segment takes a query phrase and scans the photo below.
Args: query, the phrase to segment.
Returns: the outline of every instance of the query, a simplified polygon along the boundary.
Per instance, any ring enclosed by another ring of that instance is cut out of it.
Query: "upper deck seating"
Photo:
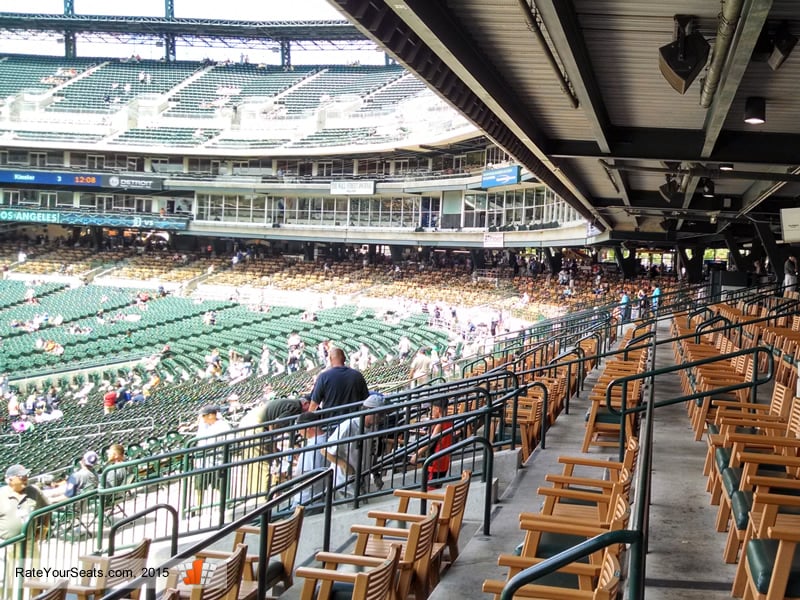
[[[365,99],[365,103],[358,112],[363,114],[393,108],[402,101],[417,95],[427,89],[424,83],[412,75],[409,74],[379,90]]]
[[[291,71],[284,71],[279,67],[272,66],[266,67],[249,64],[223,64],[212,67],[187,86],[179,91],[172,99],[176,104],[166,111],[165,116],[194,117],[213,117],[219,108],[235,106],[250,97],[272,97],[297,84],[314,71],[312,68],[298,69]]]
[[[199,146],[218,135],[221,130],[217,129],[209,129],[178,127],[157,127],[153,128],[131,128],[109,143],[114,144],[136,145],[151,146],[155,145],[188,147]]]
[[[293,89],[282,99],[289,114],[294,114],[317,108],[325,98],[350,95],[364,96],[396,79],[406,73],[401,66],[363,66],[332,66],[319,75]]]
[[[113,61],[105,63],[87,76],[67,85],[60,91],[58,100],[47,107],[48,111],[112,113],[117,111],[139,95],[146,94],[164,94],[198,69],[199,64],[194,62],[174,62],[170,63],[149,60],[139,61]]]
[[[84,71],[91,65],[96,63],[97,59],[83,58],[70,59],[62,57],[42,56],[20,56],[12,55],[0,59],[0,99],[25,91],[40,93],[46,92],[59,85],[63,84]]]

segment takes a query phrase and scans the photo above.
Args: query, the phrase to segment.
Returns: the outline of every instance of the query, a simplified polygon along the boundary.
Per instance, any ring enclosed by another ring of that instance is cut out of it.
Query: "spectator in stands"
[[[797,265],[797,259],[794,255],[790,255],[786,260],[784,264],[784,291],[793,292],[796,290],[798,274]]]
[[[10,391],[3,395],[7,400],[7,404],[8,418],[10,423],[17,421],[21,415],[21,407],[17,395],[14,391]]]
[[[358,371],[346,366],[346,357],[344,351],[340,348],[332,348],[329,355],[331,367],[319,374],[311,394],[311,403],[310,410],[329,409],[363,401],[369,396],[369,390],[363,375]]]
[[[658,308],[659,304],[660,297],[662,292],[658,283],[656,283],[651,295],[651,302],[653,312]]]
[[[269,348],[266,344],[262,344],[262,350],[261,355],[259,361],[259,374],[263,376],[269,376],[271,371],[271,354]]]
[[[622,291],[619,305],[621,322],[625,323],[630,321],[632,309],[631,302],[627,289],[623,289]]]
[[[219,415],[219,406],[213,405],[207,405],[201,409],[196,437],[198,447],[209,446],[224,440],[231,427],[229,423]],[[195,479],[194,485],[196,490],[198,507],[202,505],[204,492],[208,487],[219,489],[224,485],[226,472],[223,468],[217,471],[211,471],[200,474]],[[223,459],[220,451],[210,451],[203,454],[195,463],[195,468],[202,469],[213,467]]]
[[[35,510],[43,508],[49,504],[48,500],[38,488],[27,481],[31,471],[19,463],[7,467],[5,474],[5,486],[0,489],[0,542],[13,538],[21,534],[23,528]],[[13,585],[14,570],[11,565],[17,565],[17,545],[5,547],[5,580],[3,584],[3,590],[11,590]],[[38,565],[38,544],[33,544],[33,548],[28,547],[29,556],[33,557],[34,565]]]
[[[103,397],[103,404],[104,414],[109,414],[115,411],[117,407],[117,392],[114,388],[109,387]]]
[[[431,360],[428,355],[428,351],[426,347],[420,347],[418,350],[411,363],[409,373],[409,378],[412,382],[412,386],[418,386],[427,382],[430,375],[431,365]]]
[[[97,488],[98,484],[98,478],[95,469],[99,461],[99,456],[96,452],[89,450],[82,457],[79,463],[79,468],[70,475],[67,480],[63,495],[68,498],[71,498],[87,491]]]
[[[122,381],[118,381],[116,388],[116,408],[120,409],[124,407],[131,399],[131,395],[127,388]]]
[[[326,368],[330,366],[329,358],[330,344],[331,344],[330,340],[324,340],[319,343],[317,350],[317,354],[318,360],[320,365]]]
[[[411,342],[407,336],[403,335],[398,342],[398,360],[402,361],[406,360],[409,356],[411,352]]]
[[[371,452],[364,452],[363,457],[360,450],[361,445],[356,440],[347,441],[372,430],[378,422],[379,413],[373,411],[361,416],[354,416],[341,422],[328,437],[327,442],[335,442],[335,444],[324,448],[320,451],[327,461],[336,467],[336,474],[334,480],[334,488],[346,496],[354,495],[356,489],[353,481],[348,482],[349,478],[357,473],[360,465],[363,480],[358,485],[358,490],[363,491],[370,468],[369,460],[371,456]],[[383,406],[383,397],[378,394],[369,395],[362,404],[363,409],[375,409]],[[363,430],[361,427],[363,417]]]
[[[431,428],[428,434],[429,443],[418,448],[410,457],[410,463],[415,464],[422,464],[429,448],[431,456],[449,447],[452,443],[452,421],[436,422]],[[449,473],[450,465],[450,455],[445,455],[433,461],[428,467],[427,479],[429,482],[446,477]],[[447,402],[444,398],[432,403],[430,417],[435,421],[447,416]],[[429,489],[440,487],[437,485],[428,485]]]
[[[127,470],[123,468],[115,468],[107,472],[103,482],[103,487],[117,487],[126,483],[127,477]],[[124,448],[121,444],[115,443],[109,446],[106,452],[107,461],[106,466],[115,465],[125,462],[125,452]]]
[[[356,368],[362,371],[366,370],[372,362],[375,362],[376,358],[372,355],[368,346],[362,342],[358,348],[360,349],[351,355],[350,364],[351,362],[351,367]]]
[[[298,476],[316,469],[326,467],[328,463],[320,450],[314,447],[326,443],[327,436],[324,430],[318,423],[320,415],[314,412],[304,412],[297,418],[297,424],[306,426],[299,431],[304,439],[304,445],[307,449],[298,456],[297,463],[294,470],[294,475]],[[314,501],[323,491],[323,482],[304,488],[300,493],[293,497],[292,503],[305,505]]]

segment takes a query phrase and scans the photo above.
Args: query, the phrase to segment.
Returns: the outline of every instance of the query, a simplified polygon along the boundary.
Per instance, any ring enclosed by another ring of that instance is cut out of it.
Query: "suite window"
[[[86,166],[90,169],[98,169],[100,170],[105,169],[105,155],[87,155],[87,162]]]

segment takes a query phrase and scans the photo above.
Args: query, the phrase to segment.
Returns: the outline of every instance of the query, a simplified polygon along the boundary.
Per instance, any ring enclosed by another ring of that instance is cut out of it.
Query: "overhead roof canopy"
[[[800,4],[795,0],[726,0],[722,3],[699,0],[424,0],[329,0],[355,25],[428,83],[523,164],[614,239],[630,239],[652,244],[694,243],[719,245],[725,236],[744,242],[760,233],[779,231],[779,208],[796,206],[800,187],[800,48],[791,54],[791,35],[800,36]],[[666,61],[666,72],[696,69],[696,80],[682,74],[671,79],[688,87],[683,94],[673,89],[659,68],[659,49],[675,41],[678,29],[709,44],[708,60],[693,60],[693,45]],[[766,123],[752,126],[743,121],[747,97],[765,98]],[[686,15],[683,27],[676,27],[676,15]],[[703,195],[713,185],[713,198]],[[786,61],[773,70],[778,57]],[[734,170],[721,170],[729,162]]]

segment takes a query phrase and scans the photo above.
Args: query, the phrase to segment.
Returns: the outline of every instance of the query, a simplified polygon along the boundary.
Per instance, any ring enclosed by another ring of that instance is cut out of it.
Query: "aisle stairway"
[[[716,508],[709,505],[702,471],[706,445],[694,441],[683,404],[658,410],[655,423],[654,478],[651,511],[650,553],[647,558],[646,597],[653,600],[682,598],[687,599],[720,600],[729,598],[735,565],[725,565],[722,560],[725,538],[714,531]],[[472,539],[462,538],[463,549],[459,558],[431,595],[430,600],[446,600],[452,598],[491,598],[480,591],[485,578],[505,579],[507,570],[496,565],[497,555],[511,552],[523,538],[518,517],[520,512],[540,510],[541,499],[535,491],[543,484],[546,473],[562,471],[556,459],[563,455],[579,455],[585,428],[584,418],[588,402],[584,391],[583,398],[573,399],[569,415],[562,414],[548,433],[546,451],[538,447],[492,511],[491,536],[483,536],[479,530]],[[667,399],[681,394],[678,374],[672,373],[658,377],[655,389],[657,399]],[[657,351],[657,366],[674,365],[671,350],[663,346]],[[616,449],[592,447],[591,456],[605,456],[616,460]],[[659,336],[664,339],[670,332],[665,321],[659,328]],[[587,391],[598,374],[595,370],[587,380]]]

